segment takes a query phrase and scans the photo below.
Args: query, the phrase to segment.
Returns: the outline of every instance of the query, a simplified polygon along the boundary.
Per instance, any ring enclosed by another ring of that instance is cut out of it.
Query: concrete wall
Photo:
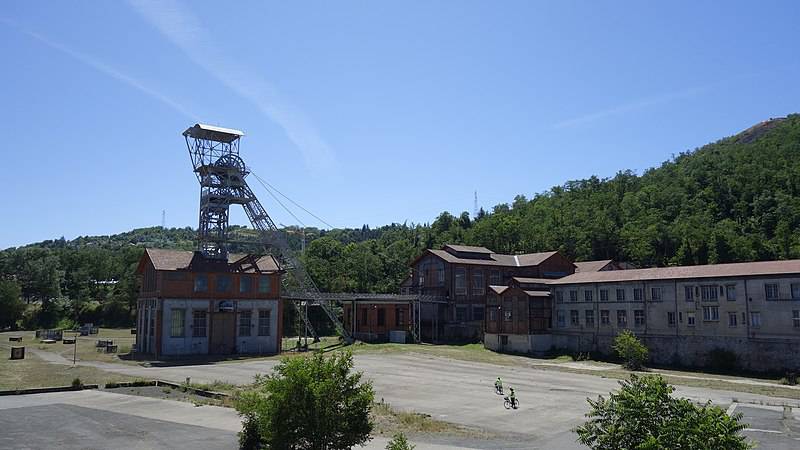
[[[706,366],[709,352],[718,347],[736,352],[741,367],[756,370],[783,370],[787,368],[800,368],[800,321],[794,321],[794,312],[800,313],[800,296],[792,297],[792,284],[800,286],[800,277],[770,276],[749,276],[637,282],[593,283],[555,286],[553,290],[554,305],[553,320],[554,346],[572,351],[598,351],[610,354],[612,338],[624,329],[630,329],[650,345],[652,359],[658,363],[669,364],[675,362],[695,366]],[[766,288],[767,284],[777,284],[779,293],[778,299],[767,299]],[[624,311],[628,322],[621,326],[617,320],[618,311]],[[644,314],[645,322],[636,325],[635,318],[637,310]],[[578,311],[578,324],[571,323],[572,311]],[[624,290],[624,300],[617,300],[616,289]],[[603,311],[608,311],[609,323],[602,322]],[[601,300],[602,290],[608,293],[606,300]],[[635,298],[635,289],[642,293],[641,298]],[[703,298],[704,291],[715,295]],[[653,296],[654,287],[661,295]],[[559,323],[558,316],[564,316],[564,321]],[[586,322],[591,315],[594,321]]]
[[[529,354],[545,354],[553,348],[553,343],[552,336],[548,334],[526,335],[504,334],[494,334],[486,333],[484,336],[484,347],[490,350],[501,352]],[[504,345],[503,341],[505,337],[506,341]]]
[[[161,354],[167,356],[177,356],[197,354],[208,354],[208,343],[210,315],[208,312],[209,304],[207,300],[164,299],[163,304],[162,343]],[[205,337],[193,337],[192,317],[195,310],[206,311],[206,328]],[[178,309],[183,310],[185,324],[183,336],[179,337],[171,337],[171,326],[173,318],[173,312],[177,313]]]
[[[236,345],[237,353],[246,353],[265,354],[278,353],[279,349],[277,336],[278,334],[278,323],[279,317],[277,300],[241,300],[237,302],[236,327]],[[258,322],[259,310],[270,310],[270,332],[269,336],[258,336]],[[239,323],[240,317],[239,312],[248,310],[252,311],[251,318],[251,329],[250,336],[239,336]]]
[[[162,330],[162,337],[161,354],[165,356],[202,355],[208,354],[209,338],[211,331],[211,312],[209,308],[210,300],[190,299],[163,299],[163,320],[160,326]],[[233,300],[236,307],[234,330],[236,346],[235,353],[273,354],[279,351],[278,340],[280,315],[278,305],[279,300]],[[205,337],[193,337],[193,311],[207,311]],[[270,310],[270,336],[258,336],[258,311],[263,309]],[[183,336],[171,337],[172,314],[179,310],[183,311],[185,323]],[[252,311],[250,336],[239,336],[239,320],[241,311]]]

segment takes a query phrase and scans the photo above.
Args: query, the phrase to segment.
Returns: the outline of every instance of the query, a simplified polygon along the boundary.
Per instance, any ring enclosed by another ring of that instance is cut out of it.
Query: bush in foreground
[[[407,439],[403,433],[396,433],[386,446],[386,450],[414,450],[415,446],[410,443]]]
[[[240,438],[240,447],[245,448],[332,450],[344,450],[368,442],[373,427],[369,414],[374,396],[371,384],[363,381],[361,372],[352,372],[353,362],[350,352],[339,352],[327,358],[320,352],[308,357],[285,358],[274,370],[274,374],[267,376],[257,376],[253,389],[240,393],[235,400],[235,407],[244,418],[244,426]]]
[[[649,357],[649,351],[647,347],[639,341],[639,339],[629,330],[624,330],[617,335],[614,341],[613,348],[616,353],[623,361],[623,366],[630,370],[640,370]]]
[[[608,399],[601,396],[596,400],[588,400],[592,410],[587,414],[589,420],[575,430],[580,443],[594,450],[630,449],[643,450],[669,449],[674,450],[716,449],[737,450],[748,449],[752,447],[740,433],[747,425],[741,423],[741,412],[730,417],[721,409],[708,403],[698,406],[686,399],[675,398],[671,396],[674,389],[659,376],[638,377],[633,374],[629,380],[620,381],[621,389],[616,393],[611,393]]]

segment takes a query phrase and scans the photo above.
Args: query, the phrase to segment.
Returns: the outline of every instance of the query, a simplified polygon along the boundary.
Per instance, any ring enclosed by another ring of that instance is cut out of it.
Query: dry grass
[[[78,336],[76,340],[77,344],[77,361],[125,362],[117,356],[129,353],[135,344],[135,335],[130,334],[130,329],[118,329],[100,328],[98,335],[82,336]],[[68,360],[72,360],[75,349],[74,345],[67,345],[59,343],[49,345],[45,350],[56,352]],[[113,340],[113,342],[118,348],[117,353],[112,353],[98,352],[95,344],[100,340]],[[73,336],[73,333],[65,333],[64,336]]]
[[[73,379],[79,378],[83,384],[103,384],[110,382],[133,381],[133,377],[103,371],[92,367],[51,364],[30,353],[26,353],[25,360],[11,360],[4,357],[0,359],[0,389],[6,390],[43,387],[66,386],[71,385]]]
[[[443,433],[447,434],[474,437],[482,434],[481,432],[454,424],[434,419],[429,415],[415,412],[401,411],[395,410],[388,403],[382,402],[374,404],[371,410],[371,415],[375,428],[375,433],[383,435],[391,435],[401,432],[407,435],[424,434],[439,434]]]

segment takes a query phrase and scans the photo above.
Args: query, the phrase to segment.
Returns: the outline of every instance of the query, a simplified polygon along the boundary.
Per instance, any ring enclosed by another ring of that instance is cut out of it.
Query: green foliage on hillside
[[[497,252],[514,253],[559,250],[575,260],[616,259],[643,267],[796,258],[800,256],[800,114],[766,122],[745,132],[673,158],[639,176],[626,170],[610,178],[571,181],[529,198],[519,194],[511,204],[500,204],[472,219],[466,211],[456,216],[445,211],[429,224],[393,224],[376,228],[345,229],[285,228],[291,246],[297,250],[305,249],[303,260],[322,291],[396,292],[401,281],[408,275],[408,263],[428,248],[440,248],[445,242],[485,246]],[[192,228],[170,229],[152,227],[109,236],[80,237],[69,241],[58,239],[0,252],[0,278],[18,282],[24,300],[33,305],[25,313],[26,323],[53,324],[60,316],[103,323],[131,323],[131,309],[135,302],[135,264],[145,247],[191,250],[196,233]],[[256,231],[245,227],[234,227],[232,252],[262,252]]]

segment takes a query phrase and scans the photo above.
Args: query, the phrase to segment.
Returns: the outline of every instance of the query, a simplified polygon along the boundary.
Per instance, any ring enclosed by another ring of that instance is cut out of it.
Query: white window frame
[[[186,319],[186,308],[171,308],[170,337],[174,338],[185,337]]]
[[[646,322],[646,315],[644,310],[634,310],[634,326],[637,327],[641,327],[645,326]]]
[[[585,323],[587,327],[594,327],[594,310],[588,309],[584,311],[584,313]]]
[[[207,337],[207,331],[208,315],[206,310],[192,310],[192,337],[203,338]]]
[[[701,301],[706,302],[711,302],[718,301],[719,293],[718,286],[714,285],[701,285]]]
[[[239,323],[238,321],[237,335],[241,337],[250,337],[252,333],[251,329],[252,327],[252,310],[239,310],[238,313]]]
[[[636,303],[637,302],[643,301],[644,298],[643,293],[643,289],[641,288],[634,288],[633,291],[633,299]]]
[[[736,301],[736,285],[734,284],[730,284],[725,286],[725,296],[727,301]]]
[[[623,288],[617,288],[616,291],[616,301],[625,301],[625,289]]]
[[[651,287],[651,301],[661,301],[662,299],[662,288],[660,287]]]
[[[592,302],[593,300],[593,291],[591,290],[585,290],[584,293],[584,301],[587,302]]]
[[[577,302],[578,300],[578,290],[576,289],[574,290],[570,290],[569,293],[569,300],[572,304],[572,302]]]
[[[774,301],[779,300],[780,296],[779,287],[779,283],[764,283],[765,295],[765,299],[768,301]],[[769,295],[774,289],[774,296]]]
[[[693,311],[687,311],[686,315],[687,321],[687,326],[692,327],[696,326],[696,313]]]
[[[262,337],[267,336],[271,336],[271,309],[258,309],[258,336]]]
[[[608,300],[608,290],[606,289],[601,289],[600,292],[599,296],[601,302],[607,302]]]
[[[684,286],[685,300],[685,301],[689,302],[693,302],[694,300],[694,287],[692,286]]]
[[[668,311],[667,314],[667,318],[668,326],[671,327],[675,327],[677,322],[676,321],[676,315],[674,311]]]
[[[729,321],[728,326],[732,328],[734,328],[738,326],[738,314],[735,312],[729,312],[728,315]]]
[[[703,306],[703,322],[719,322],[719,306]]]
[[[762,324],[760,311],[751,311],[750,314],[750,326],[754,328],[760,328]]]
[[[600,310],[600,324],[603,325],[609,326],[610,324],[610,310]]]
[[[627,310],[617,310],[617,326],[620,327],[627,327],[628,323],[627,316]]]

